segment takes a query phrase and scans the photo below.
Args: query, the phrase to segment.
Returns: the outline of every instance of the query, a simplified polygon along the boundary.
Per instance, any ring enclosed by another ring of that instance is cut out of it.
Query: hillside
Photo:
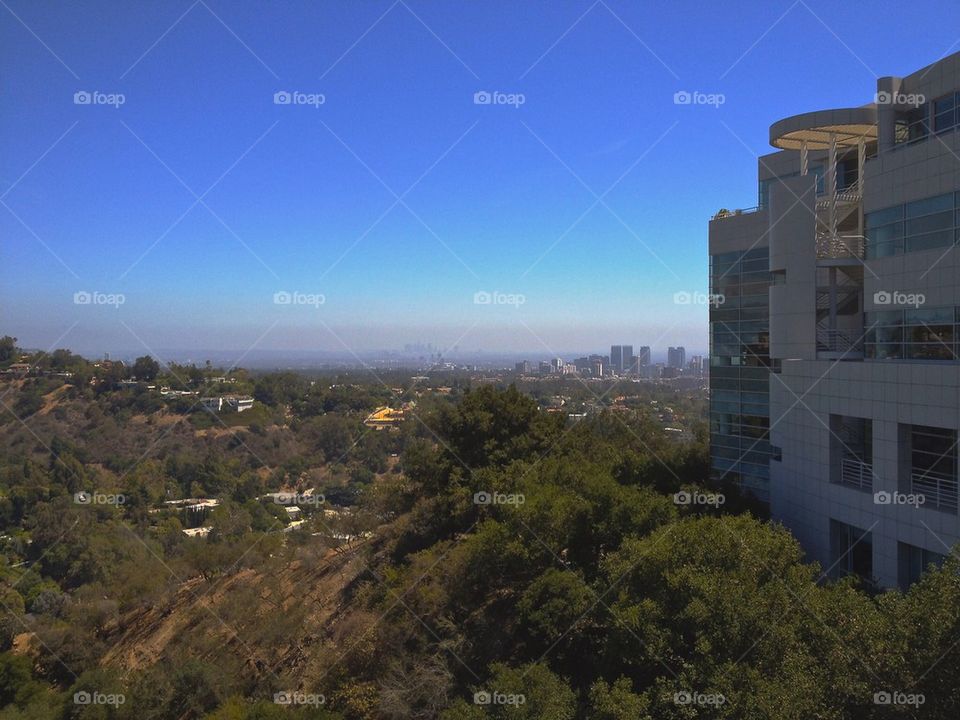
[[[648,413],[630,409],[596,413],[576,422],[544,409],[516,389],[484,386],[417,402],[417,420],[394,430],[362,429],[373,390],[332,384],[314,391],[267,376],[259,390],[262,422],[244,427],[154,404],[129,390],[83,393],[38,387],[38,402],[20,385],[7,396],[14,403],[53,408],[22,426],[6,422],[1,506],[5,524],[4,604],[8,607],[0,666],[0,717],[215,718],[325,718],[329,720],[530,718],[600,720],[682,718],[881,718],[909,716],[922,705],[923,717],[952,718],[960,700],[953,678],[960,665],[960,562],[929,573],[907,593],[877,593],[806,563],[797,542],[731,488],[707,484],[704,442],[681,442]],[[873,698],[898,691],[914,705],[890,707]],[[76,693],[115,699],[113,705],[76,704]]]

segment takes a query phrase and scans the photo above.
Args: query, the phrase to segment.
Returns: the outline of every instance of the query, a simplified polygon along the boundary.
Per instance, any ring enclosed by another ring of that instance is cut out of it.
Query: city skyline
[[[915,24],[893,29],[850,8],[831,9],[833,23],[868,23],[876,43],[842,43],[820,22],[825,3],[752,3],[740,22],[717,35],[728,14],[720,7],[687,14],[681,5],[643,10],[625,3],[565,3],[538,10],[501,3],[499,14],[438,4],[385,3],[292,11],[200,3],[180,9],[158,4],[135,10],[97,4],[46,12],[42,4],[12,3],[1,31],[5,56],[17,65],[0,139],[5,162],[0,178],[5,249],[0,300],[5,330],[32,347],[66,346],[83,353],[203,350],[368,353],[429,336],[446,346],[555,355],[570,348],[601,348],[608,338],[641,335],[657,346],[707,346],[707,266],[702,253],[704,222],[724,205],[752,206],[758,192],[749,175],[769,120],[752,106],[758,94],[781,115],[817,102],[862,103],[864,83],[877,73],[922,66],[953,42],[943,8],[918,4]],[[829,69],[832,81],[825,98],[801,81],[781,86],[773,76],[800,78]]]
[[[0,713],[1,718],[165,718],[233,720],[627,720],[718,718],[753,720],[954,720],[960,703],[960,94],[960,2],[838,3],[831,0],[649,0],[283,0],[0,0],[0,63],[4,63],[0,142]]]

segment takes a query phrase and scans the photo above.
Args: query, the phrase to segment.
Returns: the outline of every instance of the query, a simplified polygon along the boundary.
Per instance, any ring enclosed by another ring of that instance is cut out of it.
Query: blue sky
[[[723,3],[567,0],[546,2],[373,1],[264,3],[201,1],[52,3],[2,0],[0,34],[4,109],[0,116],[0,330],[33,347],[67,346],[86,353],[167,348],[268,349],[362,352],[420,341],[546,356],[619,344],[706,348],[706,308],[674,303],[674,293],[706,290],[706,221],[719,207],[750,207],[756,203],[756,153],[768,153],[767,127],[779,118],[809,110],[870,102],[877,75],[906,74],[960,48],[960,4],[937,2],[846,4],[813,0]],[[723,94],[723,105],[676,105],[677,91]],[[323,104],[274,104],[275,92],[294,92],[323,97]],[[522,104],[475,104],[475,92],[522,95]],[[522,303],[475,304],[476,292],[521,296]],[[276,304],[277,292],[300,293],[308,304]],[[101,93],[93,103],[75,104],[77,92]],[[89,304],[74,303],[77,292],[102,293]]]

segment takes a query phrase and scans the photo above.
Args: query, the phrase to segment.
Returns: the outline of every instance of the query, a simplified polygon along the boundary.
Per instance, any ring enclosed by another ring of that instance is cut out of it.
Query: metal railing
[[[933,507],[937,509],[956,513],[958,506],[958,483],[957,478],[927,472],[925,473],[914,473],[911,477],[911,491],[915,494],[924,496],[923,507]]]
[[[864,236],[856,234],[841,234],[831,235],[827,233],[817,234],[816,241],[816,259],[847,258],[863,259],[865,252],[865,241]]]
[[[735,217],[747,214],[752,214],[757,212],[761,209],[761,206],[754,206],[754,207],[730,210],[722,209],[715,214],[712,219],[714,220]]]
[[[845,331],[819,327],[816,330],[816,336],[817,350],[824,352],[839,352],[843,353],[862,352],[863,345],[861,339],[852,337]]]
[[[846,204],[855,204],[860,202],[863,196],[861,183],[858,180],[842,188],[838,188],[836,195],[836,202],[841,205]],[[817,209],[825,209],[829,207],[831,201],[829,196],[822,195],[818,194],[817,204],[816,202]]]
[[[836,287],[837,291],[836,296],[838,307],[849,303],[855,300],[859,301],[862,290],[862,285],[851,282],[849,283],[838,283]],[[816,306],[817,310],[827,310],[830,308],[831,296],[829,289],[826,290],[818,288],[816,295]]]
[[[844,457],[841,461],[841,466],[840,483],[844,485],[869,492],[872,491],[873,483],[873,479],[872,464],[864,462],[854,457]]]

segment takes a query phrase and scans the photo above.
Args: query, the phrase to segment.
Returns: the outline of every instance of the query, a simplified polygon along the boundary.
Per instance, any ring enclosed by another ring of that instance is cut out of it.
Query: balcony
[[[958,483],[956,477],[950,477],[930,472],[924,473],[913,473],[911,479],[911,493],[924,496],[924,501],[921,507],[931,507],[935,509],[956,514],[958,506]]]
[[[724,209],[719,210],[712,218],[712,220],[716,220],[737,217],[744,215],[752,214],[757,212],[762,208],[759,206],[754,206],[754,207],[730,210]]]
[[[873,480],[872,464],[860,460],[854,457],[844,457],[841,462],[840,484],[867,492],[872,492]]]

